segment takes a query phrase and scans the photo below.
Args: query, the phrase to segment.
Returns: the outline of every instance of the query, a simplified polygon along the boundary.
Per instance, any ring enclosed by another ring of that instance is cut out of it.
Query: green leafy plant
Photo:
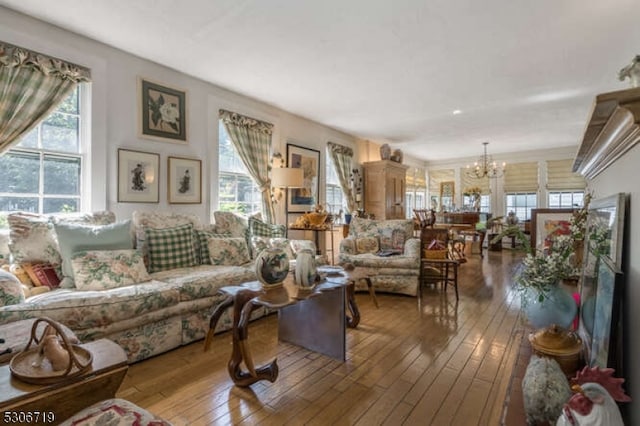
[[[570,221],[570,234],[553,236],[549,248],[544,251],[535,250],[531,245],[529,239],[518,225],[508,225],[495,237],[491,241],[492,245],[507,237],[514,237],[520,243],[519,245],[526,253],[515,279],[516,288],[521,291],[532,290],[537,292],[538,299],[541,303],[546,297],[551,288],[557,286],[561,280],[574,277],[579,273],[573,260],[576,244],[582,244],[584,238],[589,204],[591,199],[591,194],[585,194],[584,205],[581,209],[574,211]]]

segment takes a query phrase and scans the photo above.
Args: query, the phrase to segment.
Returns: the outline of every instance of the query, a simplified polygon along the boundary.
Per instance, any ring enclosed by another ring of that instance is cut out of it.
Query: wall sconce
[[[144,170],[144,179],[145,183],[149,185],[153,184],[153,183],[155,179],[155,170],[151,167],[145,167]]]
[[[303,168],[293,168],[281,167],[279,168],[273,168],[271,180],[273,192],[273,201],[277,203],[282,197],[284,193],[284,189],[291,188],[299,188],[304,186]]]

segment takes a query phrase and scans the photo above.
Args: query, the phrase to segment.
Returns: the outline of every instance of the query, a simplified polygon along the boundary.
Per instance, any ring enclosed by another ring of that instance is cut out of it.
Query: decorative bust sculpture
[[[624,79],[628,77],[632,88],[640,87],[640,55],[636,55],[632,60],[630,64],[626,66],[619,71],[618,76],[620,81],[624,81]]]

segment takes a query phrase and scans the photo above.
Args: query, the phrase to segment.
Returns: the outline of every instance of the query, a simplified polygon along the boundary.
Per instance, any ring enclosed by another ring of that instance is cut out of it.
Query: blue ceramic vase
[[[530,289],[526,289],[522,295],[522,306],[528,321],[534,328],[545,328],[553,324],[555,324],[566,329],[569,329],[577,313],[577,306],[573,297],[558,284],[551,287],[541,302],[539,299],[539,294],[536,290]]]

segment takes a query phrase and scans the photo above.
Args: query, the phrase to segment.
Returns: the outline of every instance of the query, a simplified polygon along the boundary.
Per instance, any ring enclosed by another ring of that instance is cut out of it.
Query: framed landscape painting
[[[186,128],[186,91],[171,88],[139,77],[140,133],[142,137],[170,142],[187,143]]]
[[[199,160],[176,157],[168,157],[168,202],[172,204],[201,204],[201,186],[202,182],[201,171],[201,161]]]
[[[319,173],[320,151],[292,144],[287,144],[287,166],[294,168],[303,168],[303,188],[288,188],[288,211],[293,212],[306,212],[312,210],[314,206],[318,203],[319,185]]]
[[[118,202],[147,203],[159,203],[159,187],[158,183],[159,173],[159,166],[160,154],[124,149],[118,149]]]

